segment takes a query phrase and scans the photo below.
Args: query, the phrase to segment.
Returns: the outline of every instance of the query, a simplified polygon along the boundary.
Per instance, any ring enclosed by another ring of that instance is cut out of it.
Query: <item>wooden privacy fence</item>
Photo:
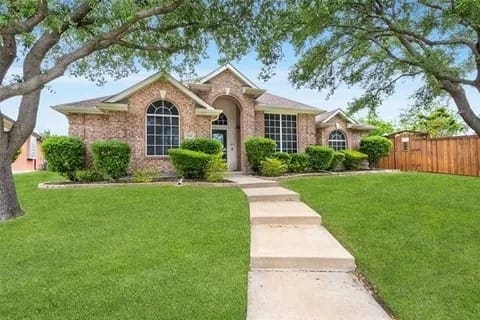
[[[380,168],[389,169],[398,169],[406,171],[415,171],[441,173],[472,176],[480,176],[480,138],[477,136],[467,136],[434,138],[430,138],[425,134],[408,132],[410,133],[401,133],[392,135],[391,138],[393,145],[392,151],[389,156],[382,159],[379,164]]]

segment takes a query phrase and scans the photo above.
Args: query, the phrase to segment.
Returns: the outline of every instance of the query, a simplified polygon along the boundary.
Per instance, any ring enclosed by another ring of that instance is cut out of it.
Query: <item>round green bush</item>
[[[208,165],[213,156],[202,152],[185,149],[169,149],[169,153],[170,159],[178,174],[188,179],[204,180]]]
[[[93,162],[96,169],[115,179],[119,178],[126,175],[130,160],[131,149],[127,143],[115,140],[106,140],[102,141],[96,141],[91,144],[91,148],[93,155]]]
[[[281,160],[284,164],[288,166],[290,164],[292,157],[292,155],[286,152],[276,152],[273,154],[273,158],[275,158]]]
[[[339,151],[335,151],[333,157],[332,161],[330,165],[329,170],[334,170],[341,164],[342,164],[345,158],[345,154]]]
[[[388,156],[391,150],[392,146],[392,142],[388,139],[384,137],[378,136],[368,136],[370,137],[365,137],[361,139],[360,146],[360,151],[363,153],[368,155],[369,166],[373,168],[377,166],[379,160],[383,157]]]
[[[279,159],[275,158],[271,158],[267,157],[266,159],[261,162],[261,166],[260,171],[261,175],[264,176],[272,177],[279,176],[287,172],[287,166],[284,162]]]
[[[214,155],[219,154],[222,150],[222,144],[218,140],[205,138],[196,138],[194,139],[188,139],[182,142],[180,146],[181,149],[186,149],[188,150],[202,152],[208,154]]]
[[[223,181],[224,177],[226,171],[228,171],[227,162],[222,157],[217,155],[218,156],[212,156],[208,164],[207,165],[205,173],[205,179],[209,182],[219,182]]]
[[[49,170],[57,172],[68,178],[68,179],[75,182],[76,175],[76,171],[84,168],[85,160],[85,145],[79,138],[63,136],[51,136],[46,138],[41,147]]]
[[[326,170],[329,168],[333,158],[334,151],[332,148],[324,146],[308,146],[306,149],[306,153],[309,157],[311,167],[313,171],[319,171]]]
[[[276,142],[271,139],[260,137],[253,137],[246,140],[245,144],[247,159],[251,169],[257,174],[260,172],[261,162],[265,160],[268,157],[272,157],[275,151],[276,147]]]
[[[300,173],[304,172],[308,169],[309,165],[309,158],[307,154],[303,153],[295,153],[291,155],[291,160],[288,166],[289,171],[296,173]]]
[[[345,155],[345,158],[343,162],[344,167],[349,170],[354,170],[359,169],[360,165],[362,161],[368,158],[369,157],[365,154],[361,152],[355,150],[347,149],[348,150],[344,150],[340,151]]]

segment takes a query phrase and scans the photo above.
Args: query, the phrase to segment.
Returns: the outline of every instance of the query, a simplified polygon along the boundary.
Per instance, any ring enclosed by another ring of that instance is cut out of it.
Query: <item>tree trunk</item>
[[[6,220],[21,215],[23,212],[18,201],[12,174],[11,163],[10,159],[6,155],[5,150],[1,150],[0,159],[0,221]]]
[[[474,130],[476,134],[480,136],[480,118],[476,115],[471,106],[466,95],[465,91],[462,86],[457,83],[453,83],[449,81],[442,81],[441,83],[443,87],[450,95],[453,99],[456,105],[460,115],[470,128]]]

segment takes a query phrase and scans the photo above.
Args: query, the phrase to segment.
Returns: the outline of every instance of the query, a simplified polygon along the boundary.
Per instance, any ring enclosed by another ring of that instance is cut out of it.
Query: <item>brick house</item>
[[[38,170],[43,168],[44,162],[43,154],[41,150],[42,137],[34,131],[28,140],[22,146],[20,154],[14,163],[12,163],[12,171],[15,172],[29,171]],[[3,116],[4,128],[7,132],[13,126],[14,120],[4,115]]]
[[[96,140],[115,139],[127,142],[132,148],[131,169],[148,168],[156,168],[165,171],[172,170],[168,157],[168,149],[177,147],[185,139],[197,137],[212,137],[222,141],[230,170],[246,170],[247,162],[243,142],[250,136],[264,136],[276,140],[279,151],[294,152],[303,152],[308,145],[334,143],[325,138],[334,130],[343,134],[346,141],[345,146],[354,148],[358,146],[358,137],[369,129],[351,121],[343,112],[337,113],[326,121],[316,125],[316,116],[326,113],[317,108],[268,93],[252,82],[231,65],[228,64],[219,68],[202,78],[187,84],[181,83],[171,76],[158,73],[115,95],[54,106],[53,109],[66,115],[69,122],[69,134],[80,137],[87,145]]]

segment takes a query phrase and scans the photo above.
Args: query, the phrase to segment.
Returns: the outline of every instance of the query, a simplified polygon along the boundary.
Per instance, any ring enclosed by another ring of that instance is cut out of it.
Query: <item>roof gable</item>
[[[331,111],[325,112],[317,116],[316,117],[316,122],[325,123],[329,121],[336,116],[339,116],[346,120],[349,123],[354,124],[358,124],[358,122],[353,119],[346,114],[342,109],[339,108]]]
[[[205,76],[197,80],[198,83],[205,83],[212,79],[220,74],[225,71],[229,71],[233,74],[244,84],[252,88],[259,89],[261,89],[250,80],[244,75],[234,67],[230,64],[226,64],[218,68]]]
[[[129,97],[136,92],[162,78],[170,83],[198,104],[206,109],[215,109],[207,103],[190,90],[185,86],[170,75],[159,72],[145,79],[134,85],[111,97],[103,102],[109,103],[113,103],[120,102],[125,99]]]

